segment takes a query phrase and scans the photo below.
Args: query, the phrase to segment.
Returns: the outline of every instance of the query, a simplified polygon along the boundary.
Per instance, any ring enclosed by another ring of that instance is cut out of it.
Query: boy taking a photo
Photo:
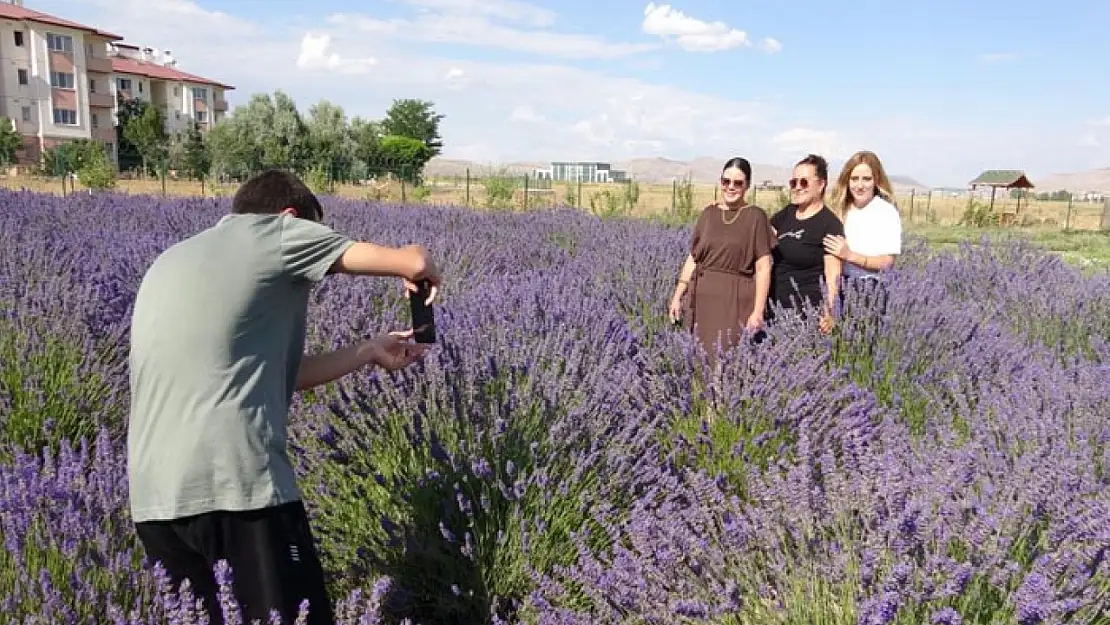
[[[390,247],[352,240],[322,224],[323,210],[316,196],[294,175],[272,169],[247,180],[233,198],[231,213],[211,227],[166,249],[147,270],[137,294],[131,325],[130,366],[131,405],[127,441],[131,514],[148,557],[163,564],[176,591],[187,577],[196,595],[204,600],[215,623],[223,623],[213,572],[217,560],[226,559],[233,570],[235,591],[246,623],[256,618],[267,623],[271,608],[292,624],[302,600],[310,600],[309,624],[331,625],[332,607],[287,447],[286,418],[293,393],[335,380],[368,364],[395,371],[421,360],[427,347],[407,341],[407,332],[385,335],[328,353],[303,355],[310,287],[332,273],[403,278],[410,293],[422,279],[432,283],[431,303],[441,282],[438,268],[420,246]]]

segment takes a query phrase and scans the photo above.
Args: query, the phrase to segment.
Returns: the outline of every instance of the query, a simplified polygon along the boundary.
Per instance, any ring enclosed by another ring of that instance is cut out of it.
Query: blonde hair
[[[892,185],[879,158],[875,153],[866,150],[855,153],[845,164],[838,178],[832,194],[832,207],[842,219],[851,205],[850,184],[851,173],[859,164],[865,164],[871,169],[875,184],[875,194],[897,207]]]

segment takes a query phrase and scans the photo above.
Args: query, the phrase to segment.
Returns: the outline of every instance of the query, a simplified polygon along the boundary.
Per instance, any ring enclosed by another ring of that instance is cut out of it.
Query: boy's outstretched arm
[[[332,267],[330,272],[357,275],[394,276],[413,281],[427,278],[438,284],[439,273],[424,247],[416,245],[409,245],[401,247],[390,247],[367,242],[356,242],[340,256]]]

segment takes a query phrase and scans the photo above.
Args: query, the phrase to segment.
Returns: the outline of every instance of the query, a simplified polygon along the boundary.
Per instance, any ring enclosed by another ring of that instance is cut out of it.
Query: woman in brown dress
[[[711,363],[715,363],[718,340],[722,351],[737,344],[744,334],[758,332],[762,328],[770,284],[772,264],[771,253],[778,243],[766,213],[760,206],[748,204],[745,197],[751,180],[751,167],[747,159],[736,157],[725,163],[720,180],[724,201],[706,206],[694,226],[690,249],[669,306],[672,322],[683,320],[685,326],[695,332]],[[683,298],[688,292],[686,304],[683,308]]]

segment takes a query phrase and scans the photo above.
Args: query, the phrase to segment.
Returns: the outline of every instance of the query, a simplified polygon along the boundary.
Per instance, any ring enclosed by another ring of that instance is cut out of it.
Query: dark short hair
[[[318,199],[312,192],[295,174],[279,169],[268,169],[250,178],[235,193],[232,203],[231,212],[235,214],[276,214],[287,208],[295,209],[298,217],[319,222],[323,217],[323,209]]]
[[[748,160],[742,157],[734,157],[726,161],[721,171],[723,172],[728,169],[733,168],[738,168],[744,173],[749,185],[751,184],[752,174],[751,166]]]
[[[828,162],[822,157],[815,154],[808,154],[805,158],[801,159],[795,166],[802,165],[811,165],[815,167],[817,177],[821,180],[827,182],[828,180]]]

